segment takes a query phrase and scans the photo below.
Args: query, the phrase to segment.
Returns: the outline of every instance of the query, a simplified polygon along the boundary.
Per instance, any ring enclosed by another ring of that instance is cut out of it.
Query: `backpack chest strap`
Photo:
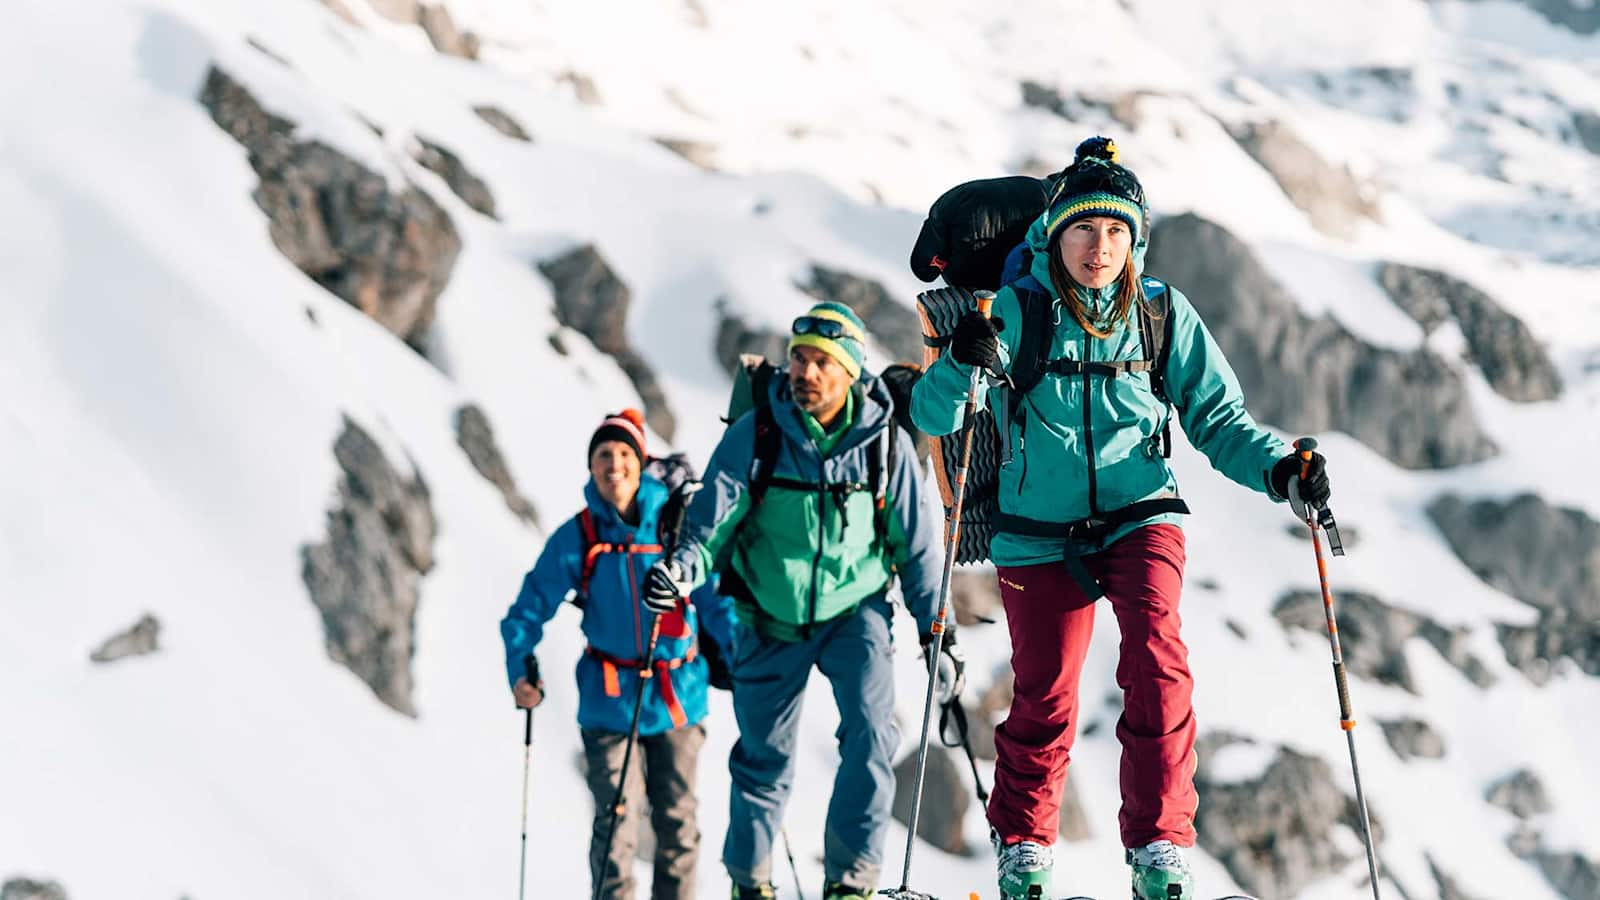
[[[1057,358],[1044,361],[1041,366],[1043,373],[1058,376],[1064,376],[1084,374],[1115,378],[1124,374],[1152,372],[1155,364],[1150,360],[1096,361],[1085,362],[1077,359]]]

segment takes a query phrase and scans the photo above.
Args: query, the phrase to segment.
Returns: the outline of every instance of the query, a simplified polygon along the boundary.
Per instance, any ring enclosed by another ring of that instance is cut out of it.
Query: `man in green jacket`
[[[801,698],[813,665],[831,682],[841,721],[837,734],[841,756],[825,830],[825,900],[868,898],[877,882],[894,791],[892,761],[900,739],[894,724],[889,589],[896,577],[921,635],[931,634],[942,562],[936,516],[931,514],[910,435],[893,425],[893,401],[884,382],[862,371],[866,329],[845,305],[824,301],[794,321],[786,378],[773,378],[766,398],[729,427],[707,466],[704,490],[692,501],[676,555],[652,567],[646,591],[673,597],[720,571],[722,592],[735,599],[737,615],[730,666],[740,737],[731,754],[730,822],[722,854],[738,899],[772,897],[770,855],[792,784]],[[944,645],[955,674],[950,693],[958,692],[965,661],[948,633]]]

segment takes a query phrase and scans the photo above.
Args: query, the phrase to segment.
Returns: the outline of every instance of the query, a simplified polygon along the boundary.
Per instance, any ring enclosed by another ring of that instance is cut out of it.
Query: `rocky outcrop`
[[[1282,747],[1260,777],[1239,783],[1213,779],[1208,760],[1220,749],[1243,739],[1227,735],[1207,735],[1197,746],[1200,764],[1194,780],[1201,800],[1195,820],[1200,846],[1219,860],[1247,892],[1260,897],[1292,897],[1311,882],[1335,873],[1351,860],[1337,849],[1339,842],[1333,839],[1332,826],[1341,822],[1360,832],[1357,803],[1340,789],[1327,763]],[[1374,839],[1382,837],[1374,820]]]
[[[1217,225],[1190,213],[1161,220],[1154,227],[1146,270],[1179,288],[1195,306],[1238,376],[1250,409],[1261,420],[1292,433],[1347,432],[1398,464],[1413,469],[1446,467],[1481,461],[1495,455],[1495,447],[1475,417],[1460,375],[1436,355],[1425,351],[1399,352],[1366,344],[1329,317],[1309,319],[1242,241]]]
[[[583,334],[600,350],[612,356],[634,385],[643,403],[648,425],[670,442],[675,432],[675,419],[653,370],[629,343],[626,332],[626,320],[631,297],[629,291],[593,245],[584,245],[554,259],[539,263],[538,268],[552,284],[558,321]]]
[[[719,172],[716,156],[716,146],[705,142],[673,137],[654,137],[657,144],[679,156],[701,170],[707,172]]]
[[[1271,174],[1291,201],[1306,213],[1314,227],[1326,234],[1337,237],[1351,237],[1361,219],[1379,220],[1379,210],[1370,188],[1358,182],[1347,167],[1332,165],[1284,123],[1273,121],[1227,125],[1227,130],[1240,146]]]
[[[1534,772],[1522,768],[1497,780],[1489,786],[1485,793],[1485,798],[1490,804],[1508,811],[1518,818],[1525,820],[1552,810],[1553,806],[1542,782]]]
[[[582,104],[588,106],[596,106],[602,104],[602,97],[595,82],[591,77],[579,72],[569,70],[557,76],[556,81],[571,87],[575,99]]]
[[[772,329],[750,325],[729,310],[725,301],[718,301],[717,306],[719,321],[714,346],[716,358],[724,371],[732,372],[740,363],[740,357],[744,354],[754,354],[780,365],[786,357],[788,335]]]
[[[957,570],[952,573],[951,590],[951,602],[958,626],[968,626],[994,621],[1002,614],[1002,603],[996,575],[993,569]]]
[[[917,836],[947,853],[964,854],[969,852],[962,830],[962,824],[971,802],[972,789],[966,782],[957,752],[934,744],[928,748],[923,797],[917,827]],[[895,770],[896,786],[893,809],[895,819],[905,825],[910,823],[916,774],[917,753],[908,753]]]
[[[1442,737],[1425,721],[1413,718],[1377,721],[1388,743],[1400,759],[1406,761],[1414,759],[1441,759],[1446,752]]]
[[[1356,591],[1344,591],[1335,596],[1335,607],[1342,653],[1347,671],[1353,675],[1397,686],[1415,694],[1417,688],[1404,652],[1405,643],[1413,637],[1423,638],[1447,661],[1477,686],[1487,688],[1494,682],[1485,665],[1467,650],[1471,632],[1464,628],[1451,629],[1426,616],[1392,607],[1371,595]],[[1320,592],[1294,591],[1285,595],[1274,608],[1274,615],[1285,628],[1301,628],[1322,638],[1327,634],[1325,613]]]
[[[407,479],[397,473],[377,443],[348,417],[333,450],[343,474],[338,484],[338,505],[328,511],[326,541],[302,548],[302,578],[321,616],[328,655],[361,678],[386,705],[413,718],[411,662],[415,648],[414,620],[419,598],[420,578],[434,567],[433,544],[437,529],[428,489],[418,472]]]
[[[1459,325],[1467,345],[1470,359],[1480,367],[1491,386],[1501,395],[1518,403],[1552,400],[1561,394],[1561,378],[1545,351],[1521,320],[1508,313],[1486,294],[1468,284],[1437,271],[1384,262],[1378,270],[1378,281],[1395,303],[1419,322],[1427,333],[1452,317]]]
[[[466,454],[475,469],[487,480],[499,489],[509,509],[523,521],[538,528],[539,522],[536,508],[519,491],[495,439],[491,425],[485,412],[473,403],[457,408],[454,419],[458,444]]]
[[[1426,855],[1427,862],[1432,876],[1438,888],[1439,900],[1483,900],[1477,895],[1467,893],[1430,855]]]
[[[443,5],[426,4],[418,0],[367,0],[374,10],[387,19],[402,24],[420,26],[437,52],[470,60],[477,58],[481,47],[481,40],[476,34],[460,31]]]
[[[1600,113],[1580,109],[1573,114],[1573,125],[1575,134],[1579,143],[1591,153],[1600,155]]]
[[[512,116],[497,106],[484,104],[472,107],[473,112],[486,123],[505,136],[514,140],[525,142],[532,142],[532,136]]]
[[[1600,6],[1580,0],[1518,0],[1525,6],[1552,23],[1569,29],[1580,35],[1589,35],[1600,31]]]
[[[799,289],[818,300],[838,302],[850,307],[862,320],[871,334],[892,357],[882,363],[901,362],[922,363],[924,346],[918,317],[914,310],[895,301],[879,281],[813,264],[807,280],[796,285]],[[873,364],[870,369],[881,369],[883,365]]]
[[[0,884],[0,900],[69,900],[64,888],[57,882],[46,880],[37,880],[25,877],[13,877]]]
[[[1062,800],[1058,822],[1058,835],[1064,840],[1070,842],[1086,841],[1094,835],[1087,814],[1083,807],[1071,768],[1064,782]]]
[[[485,182],[465,166],[458,156],[443,146],[418,137],[412,156],[420,164],[441,177],[458,197],[471,208],[492,219],[498,219],[494,197]]]
[[[1541,871],[1561,896],[1567,900],[1600,900],[1600,863],[1574,852],[1561,852],[1540,848],[1531,855],[1531,860]]]
[[[108,663],[129,657],[153,654],[159,650],[160,623],[153,615],[145,614],[133,625],[109,638],[90,654],[90,660],[96,663]]]
[[[312,279],[374,319],[415,348],[423,347],[438,297],[448,281],[462,243],[450,218],[434,200],[411,184],[394,192],[387,179],[321,142],[295,140],[293,123],[266,111],[245,88],[214,66],[207,74],[200,99],[218,125],[245,148],[260,182],[252,197],[268,216],[271,240],[286,257]]]
[[[1467,501],[1455,495],[1444,495],[1426,509],[1457,556],[1488,584],[1538,609],[1540,618],[1535,625],[1500,624],[1497,629],[1508,662],[1537,682],[1545,681],[1555,660],[1570,657],[1584,672],[1600,676],[1600,524],[1579,510],[1552,507],[1536,495],[1525,494],[1504,502],[1493,500]]]

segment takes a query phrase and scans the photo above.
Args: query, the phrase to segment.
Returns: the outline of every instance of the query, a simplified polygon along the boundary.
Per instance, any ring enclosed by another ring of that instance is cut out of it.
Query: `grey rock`
[[[458,156],[444,146],[419,137],[413,155],[418,163],[441,177],[458,197],[471,208],[492,219],[497,219],[495,199],[484,181],[464,165]]]
[[[37,880],[25,877],[13,877],[0,884],[0,900],[68,900],[68,896],[63,887],[57,882],[49,880]]]
[[[1468,893],[1438,865],[1431,855],[1426,855],[1428,865],[1439,891],[1439,900],[1483,900],[1477,895]]]
[[[710,172],[719,171],[716,158],[716,146],[705,142],[669,137],[654,137],[657,144],[669,150],[703,171]]]
[[[971,728],[971,740],[975,757],[987,760],[996,759],[995,737],[996,719],[1002,719],[1009,713],[1014,691],[1014,676],[1008,664],[997,671],[995,681],[977,699],[976,709],[969,706],[968,717]]]
[[[936,745],[929,746],[922,801],[916,835],[932,845],[951,854],[966,854],[970,852],[963,835],[962,824],[971,802],[972,789],[965,780],[962,767],[955,751]],[[896,786],[892,815],[903,824],[909,824],[915,785],[917,753],[909,753],[895,769]]]
[[[145,614],[133,625],[109,638],[90,654],[91,661],[103,664],[129,657],[156,653],[160,649],[159,644],[160,623],[153,615]]]
[[[422,5],[421,0],[366,0],[369,6],[380,15],[392,21],[402,24],[414,24],[418,22]]]
[[[584,245],[554,259],[538,263],[539,271],[551,282],[554,292],[557,317],[561,323],[585,335],[598,349],[612,356],[639,392],[649,426],[670,442],[675,432],[675,416],[667,404],[665,394],[652,369],[630,345],[626,333],[626,322],[631,296],[627,287],[616,275],[593,245]]]
[[[520,123],[508,113],[496,106],[487,104],[472,106],[473,112],[497,131],[509,138],[524,142],[532,142],[532,137]]]
[[[252,197],[269,218],[269,234],[280,252],[312,279],[373,318],[416,349],[424,347],[438,298],[448,281],[462,243],[448,215],[427,195],[410,184],[398,193],[391,191],[387,180],[325,144],[295,140],[293,123],[266,111],[245,88],[215,66],[208,73],[199,98],[217,124],[248,151],[248,159],[261,180]]]
[[[1571,658],[1584,672],[1600,676],[1600,524],[1579,510],[1552,507],[1536,495],[1524,494],[1508,501],[1484,500],[1469,502],[1456,495],[1443,495],[1426,509],[1457,556],[1488,584],[1538,609],[1540,618],[1535,625],[1499,625],[1497,629],[1508,662],[1538,682],[1547,677],[1550,665],[1562,657]]]
[[[1351,860],[1338,851],[1330,831],[1334,823],[1345,823],[1359,832],[1359,814],[1355,800],[1343,793],[1327,763],[1282,747],[1261,777],[1243,782],[1224,782],[1213,779],[1208,762],[1217,750],[1241,739],[1230,735],[1207,735],[1197,746],[1200,762],[1195,781],[1201,799],[1195,822],[1201,847],[1220,861],[1247,892],[1260,897],[1294,897],[1301,888],[1340,869]],[[1374,819],[1374,840],[1382,838]]]
[[[1451,629],[1426,616],[1392,607],[1372,595],[1357,591],[1342,591],[1334,597],[1341,648],[1346,668],[1350,674],[1397,686],[1415,694],[1418,690],[1404,652],[1405,643],[1413,637],[1423,638],[1448,662],[1479,687],[1488,687],[1494,682],[1485,665],[1467,650],[1470,632],[1463,628]],[[1282,597],[1274,610],[1274,615],[1285,628],[1299,628],[1323,638],[1327,635],[1326,620],[1320,591],[1292,591]]]
[[[1378,720],[1378,724],[1391,748],[1403,760],[1444,758],[1445,748],[1441,736],[1425,721],[1413,718],[1403,718],[1391,720]]]
[[[864,322],[868,330],[893,357],[884,363],[897,361],[921,364],[924,348],[920,323],[914,310],[895,301],[884,287],[875,280],[813,264],[807,281],[797,284],[798,289],[819,300],[838,302],[850,307]],[[873,369],[881,369],[882,365],[873,365]]]
[[[370,435],[346,417],[343,430],[333,450],[343,473],[338,485],[339,504],[327,513],[327,541],[302,547],[302,578],[321,616],[328,655],[360,677],[386,705],[413,718],[411,661],[415,648],[415,619],[421,577],[434,567],[433,543],[437,530],[428,488],[418,473],[407,479],[398,474]]]
[[[570,85],[573,89],[575,98],[584,105],[593,106],[602,104],[602,97],[594,80],[588,76],[578,72],[569,70],[558,76],[556,81]]]
[[[1541,849],[1532,854],[1532,860],[1539,868],[1546,878],[1566,900],[1600,900],[1600,863],[1574,852],[1561,852]]]
[[[1554,809],[1542,781],[1529,769],[1519,769],[1497,780],[1488,787],[1484,797],[1490,804],[1510,812],[1519,819],[1526,820]]]
[[[1574,130],[1580,144],[1591,153],[1600,155],[1600,114],[1585,110],[1580,110],[1573,113],[1574,123]]]
[[[1154,227],[1146,270],[1172,283],[1192,301],[1239,378],[1251,411],[1260,419],[1293,434],[1343,430],[1407,469],[1442,468],[1486,460],[1497,451],[1474,415],[1461,376],[1438,357],[1425,351],[1402,353],[1366,344],[1329,317],[1308,319],[1245,244],[1219,226],[1189,213],[1160,220]]]
[[[958,626],[966,627],[982,624],[983,619],[995,620],[1002,612],[1002,604],[996,573],[992,570],[957,570],[952,573],[951,590],[951,602]]]
[[[455,426],[458,445],[462,448],[477,471],[500,490],[510,510],[522,520],[537,527],[539,522],[536,508],[519,491],[495,439],[491,425],[485,412],[475,404],[468,404],[456,409]]]
[[[1559,397],[1562,386],[1558,372],[1545,351],[1521,320],[1508,313],[1484,292],[1441,272],[1385,262],[1379,269],[1379,282],[1395,302],[1429,331],[1452,316],[1458,322],[1468,347],[1470,357],[1483,371],[1491,386],[1501,395],[1518,402],[1546,401]]]
[[[1518,0],[1524,5],[1553,24],[1564,27],[1580,35],[1589,35],[1600,31],[1600,6],[1575,0]]]
[[[419,9],[418,22],[434,47],[440,53],[469,60],[477,60],[481,47],[481,39],[475,34],[458,29],[446,8],[441,5],[424,5]]]
[[[788,335],[774,330],[750,325],[736,315],[728,311],[726,303],[718,302],[719,320],[714,349],[718,361],[724,370],[732,373],[740,364],[740,356],[747,354],[757,355],[780,365],[785,358]]]
[[[1286,125],[1278,120],[1260,123],[1241,123],[1228,126],[1229,134],[1273,176],[1290,200],[1307,213],[1314,227],[1327,234],[1337,237],[1350,237],[1360,219],[1379,220],[1379,210],[1367,187],[1359,183],[1347,168],[1330,164]]]
[[[1058,834],[1064,841],[1075,842],[1088,840],[1093,837],[1093,830],[1089,823],[1088,816],[1083,806],[1073,775],[1073,770],[1069,768],[1063,787],[1062,801],[1058,821]]]

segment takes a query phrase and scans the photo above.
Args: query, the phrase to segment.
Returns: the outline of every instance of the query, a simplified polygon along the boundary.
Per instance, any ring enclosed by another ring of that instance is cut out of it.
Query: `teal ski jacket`
[[[1013,458],[1000,469],[998,503],[1002,513],[1047,522],[1068,522],[1101,515],[1143,500],[1177,495],[1177,481],[1159,450],[1159,437],[1172,411],[1153,393],[1147,373],[1124,373],[1117,377],[1047,374],[1025,397],[1020,421],[1008,422]],[[1282,501],[1269,486],[1272,464],[1290,451],[1286,443],[1257,424],[1247,410],[1237,378],[1186,296],[1169,285],[1172,325],[1164,385],[1185,434],[1219,471],[1240,484]],[[1044,357],[1107,362],[1145,359],[1138,322],[1122,323],[1103,339],[1089,335],[1066,309],[1050,281],[1042,221],[1030,228],[1031,274],[1051,294],[1054,326]],[[934,436],[959,430],[972,369],[946,353],[927,369],[914,388],[911,414],[917,427]],[[1063,560],[1065,549],[1063,540],[999,532],[991,543],[991,558],[997,565],[1020,566]],[[1008,374],[1024,322],[1015,288],[999,290],[991,313],[1004,321],[999,340],[1002,363]],[[1146,524],[1180,522],[1178,514],[1164,513],[1126,523],[1104,535],[1098,546],[1081,546],[1079,552],[1094,552]],[[1105,310],[1114,300],[1118,283],[1084,295],[1092,310]],[[1005,403],[1006,388],[1001,383],[980,391],[979,408]],[[1135,267],[1142,275],[1143,246],[1135,249]]]

